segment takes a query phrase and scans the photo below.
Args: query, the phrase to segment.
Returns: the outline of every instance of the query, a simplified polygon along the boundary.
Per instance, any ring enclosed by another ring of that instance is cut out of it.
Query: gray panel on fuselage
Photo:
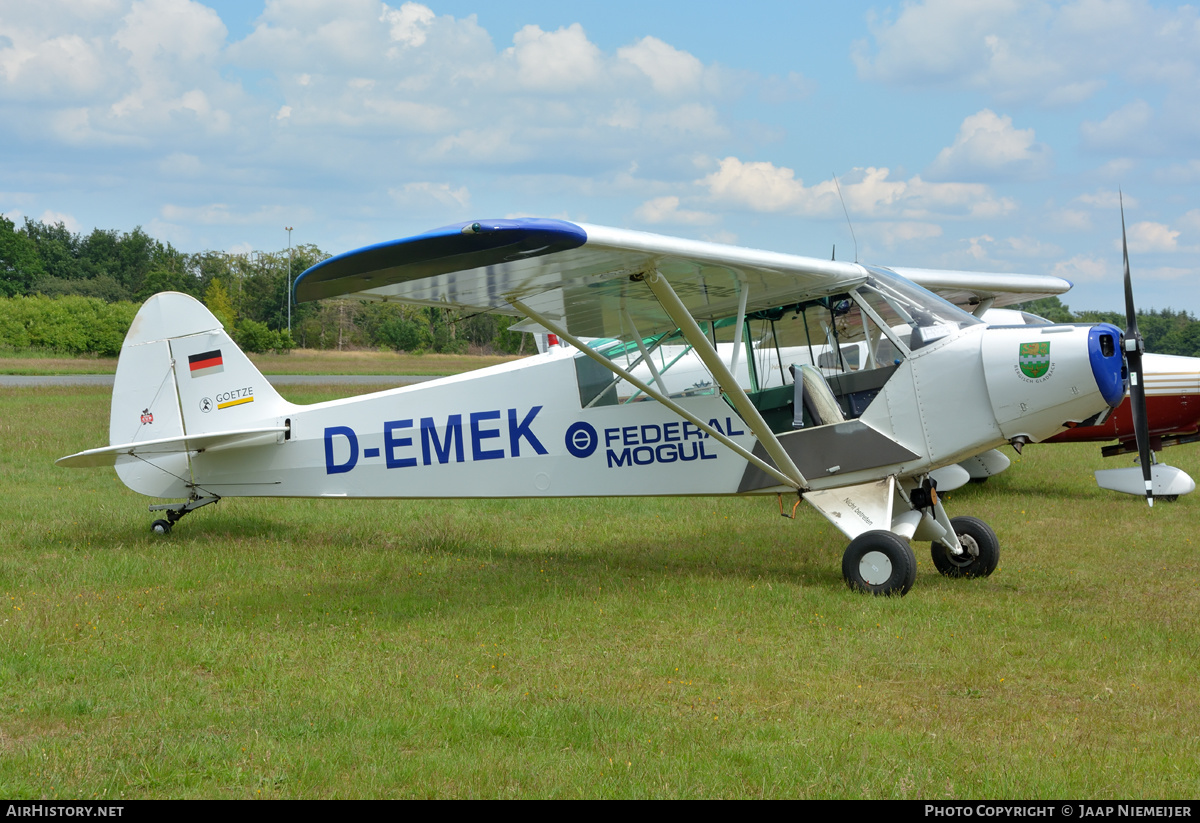
[[[840,474],[887,465],[902,463],[916,459],[918,455],[858,420],[852,420],[778,435],[779,441],[805,477],[813,478],[829,476],[831,468],[838,467],[835,473]],[[776,480],[752,465],[748,465],[737,492],[742,493],[778,485]],[[754,454],[769,463],[773,462],[759,442],[754,449]]]

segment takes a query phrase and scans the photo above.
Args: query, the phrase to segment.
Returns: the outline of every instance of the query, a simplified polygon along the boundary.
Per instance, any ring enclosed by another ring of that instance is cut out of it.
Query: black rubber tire
[[[164,536],[169,535],[172,525],[169,521],[162,519],[153,521],[151,528],[152,532],[157,535]]]
[[[974,542],[978,550],[978,555],[967,554],[956,556],[952,555],[947,547],[939,542],[931,542],[931,554],[934,565],[941,574],[951,578],[986,577],[995,571],[999,561],[999,544],[995,533],[987,523],[977,518],[968,516],[951,518],[950,522],[961,543]]]
[[[843,575],[851,589],[875,595],[903,596],[911,589],[916,577],[916,558],[910,545],[905,540],[886,530],[874,530],[859,535],[849,545],[843,557]]]

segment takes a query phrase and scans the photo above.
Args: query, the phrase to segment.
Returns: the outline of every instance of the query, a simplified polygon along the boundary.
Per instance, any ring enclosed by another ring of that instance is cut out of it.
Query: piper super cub
[[[915,581],[916,561],[908,540],[930,540],[935,566],[949,577],[986,576],[998,565],[999,545],[992,528],[974,517],[948,518],[930,473],[1000,445],[1044,440],[1068,426],[1102,420],[1126,395],[1126,357],[1136,373],[1139,339],[1111,325],[992,328],[892,269],[796,256],[547,219],[511,219],[464,223],[342,254],[309,269],[294,284],[298,301],[347,295],[524,317],[577,348],[388,391],[309,406],[283,401],[202,304],[180,293],[159,293],[143,304],[124,343],[114,384],[109,446],[59,459],[64,466],[114,465],[123,483],[146,496],[185,500],[150,507],[167,515],[153,529],[165,534],[181,516],[226,496],[420,498],[687,495],[777,495],[785,514],[805,500],[851,539],[841,565],[850,587],[878,594],[905,594]],[[912,277],[944,289],[979,288],[1010,294],[1057,293],[1068,283],[1052,278],[911,270]],[[826,341],[867,341],[866,366],[829,380],[809,362],[784,362],[799,346]],[[655,365],[655,350],[666,345],[696,353],[709,377],[669,388]],[[780,382],[763,378],[764,346],[750,346],[754,324],[769,328]],[[829,384],[862,410],[847,420]],[[635,360],[649,366],[649,381],[630,372]],[[748,388],[733,377],[744,355]],[[604,345],[583,343],[581,337],[609,339]]]

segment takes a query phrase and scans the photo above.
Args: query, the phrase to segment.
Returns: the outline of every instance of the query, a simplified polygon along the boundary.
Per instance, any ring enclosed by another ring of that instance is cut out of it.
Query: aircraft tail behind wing
[[[160,497],[185,497],[190,493],[192,479],[189,449],[183,437],[244,432],[280,425],[291,408],[227,334],[218,319],[200,302],[184,293],[164,292],[150,297],[136,315],[124,342],[114,382],[110,422],[110,446],[131,445],[115,465],[124,484],[143,494]],[[136,444],[179,438],[178,451],[144,453]]]

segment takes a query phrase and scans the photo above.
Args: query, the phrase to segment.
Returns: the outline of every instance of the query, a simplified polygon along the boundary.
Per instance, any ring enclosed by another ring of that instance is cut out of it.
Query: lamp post
[[[291,286],[293,256],[291,235],[293,228],[289,226],[285,228],[288,234],[289,268],[288,266],[287,287],[288,321],[288,328],[289,336],[291,335],[292,321],[292,313],[291,309],[292,303],[292,284]]]

